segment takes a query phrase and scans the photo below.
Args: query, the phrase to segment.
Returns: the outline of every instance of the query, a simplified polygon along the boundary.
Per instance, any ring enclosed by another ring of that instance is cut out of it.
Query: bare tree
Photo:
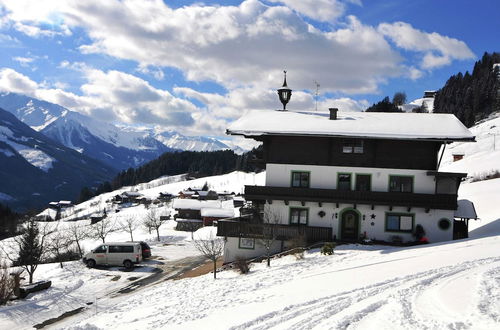
[[[105,238],[111,233],[116,231],[116,227],[114,222],[110,220],[105,218],[98,222],[90,226],[90,237],[97,239],[101,239],[104,244],[105,242]]]
[[[48,252],[54,257],[54,261],[59,262],[62,269],[63,265],[64,258],[67,254],[72,244],[72,240],[65,232],[61,231],[57,231],[50,236],[50,242],[48,245]]]
[[[9,274],[9,269],[4,260],[0,261],[0,305],[5,305],[12,295],[13,295],[15,287],[14,277]]]
[[[216,267],[217,259],[223,255],[224,247],[224,239],[217,237],[214,237],[211,233],[208,239],[196,239],[193,241],[195,246],[205,257],[213,262],[213,267],[214,279],[216,279],[216,271],[217,265]]]
[[[68,227],[67,232],[68,236],[71,237],[72,242],[76,244],[78,251],[79,257],[81,258],[83,257],[83,253],[80,242],[85,239],[89,237],[89,233],[87,227],[74,222]]]
[[[273,247],[277,241],[278,231],[277,233],[276,225],[280,224],[282,219],[281,214],[276,211],[270,210],[265,210],[263,217],[263,227],[264,225],[263,237],[257,240],[257,243],[262,246],[265,250],[265,254],[267,259],[267,266],[270,267],[271,253]]]
[[[161,212],[159,212],[157,208],[151,208],[146,214],[146,215],[143,221],[143,224],[150,232],[153,228],[156,232],[157,236],[157,240],[160,241],[160,239],[159,228],[168,220],[168,216],[163,216]]]
[[[14,238],[14,247],[18,252],[17,258],[10,253],[6,254],[7,258],[15,265],[21,266],[29,275],[29,284],[33,283],[33,276],[38,266],[44,259],[48,249],[46,239],[53,231],[49,229],[50,223],[44,223],[41,227],[35,220],[35,218],[29,218],[25,223],[23,227],[23,234]]]
[[[404,92],[396,92],[393,97],[392,103],[397,106],[400,106],[406,103],[407,96],[406,95]]]
[[[199,222],[191,221],[187,221],[183,223],[183,227],[188,230],[191,234],[191,240],[195,239],[194,238],[194,232],[203,226],[199,224],[201,223]]]
[[[125,219],[122,223],[122,228],[125,232],[129,233],[131,242],[132,241],[134,241],[133,237],[133,233],[139,226],[140,225],[138,220],[136,217],[132,216],[129,216],[125,218]]]

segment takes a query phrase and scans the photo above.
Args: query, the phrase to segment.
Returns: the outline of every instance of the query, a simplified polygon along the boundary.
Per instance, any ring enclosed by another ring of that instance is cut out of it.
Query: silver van
[[[135,264],[139,263],[143,260],[142,255],[141,247],[140,243],[134,242],[125,242],[121,243],[105,243],[100,245],[84,256],[82,260],[87,266],[91,268],[97,265],[122,266],[129,269],[133,268]]]

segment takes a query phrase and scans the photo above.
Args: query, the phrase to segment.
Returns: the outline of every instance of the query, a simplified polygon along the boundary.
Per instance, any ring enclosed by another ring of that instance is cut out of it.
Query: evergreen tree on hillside
[[[383,100],[373,105],[367,109],[366,108],[366,112],[402,112],[402,110],[398,108],[399,107],[392,102],[391,102],[388,96],[386,96]],[[400,99],[396,100],[400,102]]]
[[[459,73],[450,77],[443,88],[437,91],[434,104],[434,112],[439,113],[453,113],[468,127],[472,126],[477,121],[486,117],[492,112],[500,110],[500,98],[499,94],[500,88],[499,67],[494,68],[494,63],[500,63],[500,53],[484,53],[483,57],[475,63],[472,74],[467,71],[465,74]]]

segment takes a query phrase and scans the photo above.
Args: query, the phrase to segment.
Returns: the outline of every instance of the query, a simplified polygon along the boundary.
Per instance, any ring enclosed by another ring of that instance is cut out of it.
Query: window
[[[386,226],[385,230],[392,232],[404,232],[411,233],[413,230],[413,226],[414,218],[413,214],[386,214]]]
[[[344,139],[342,143],[342,152],[345,153],[353,153],[360,154],[364,152],[364,145],[363,140],[357,139]]]
[[[413,192],[413,177],[411,176],[390,176],[389,179],[389,191],[392,192]]]
[[[100,246],[93,251],[95,253],[106,253],[107,249],[107,246],[106,245],[102,245]]]
[[[292,174],[291,186],[294,187],[300,187],[307,188],[309,187],[310,177],[310,172],[305,172],[293,171]]]
[[[133,253],[133,246],[120,246],[110,245],[109,248],[109,253]]]
[[[367,174],[356,174],[356,191],[371,191],[371,175]]]
[[[308,209],[306,208],[291,208],[290,211],[290,224],[303,225],[307,225],[308,221]]]
[[[242,249],[254,249],[255,247],[255,239],[251,238],[239,238],[239,248]]]
[[[441,218],[438,223],[438,227],[442,230],[448,230],[450,228],[451,224],[451,223],[448,219],[444,218]]]
[[[349,173],[338,173],[337,188],[337,190],[347,191],[351,190],[351,174]]]

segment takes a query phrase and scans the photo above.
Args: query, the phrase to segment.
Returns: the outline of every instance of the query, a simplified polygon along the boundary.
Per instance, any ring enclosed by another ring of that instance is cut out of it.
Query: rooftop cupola
[[[283,111],[286,111],[286,104],[290,101],[292,93],[292,90],[287,86],[286,75],[287,71],[284,71],[284,79],[283,86],[277,90],[278,94],[280,100],[283,105]]]

